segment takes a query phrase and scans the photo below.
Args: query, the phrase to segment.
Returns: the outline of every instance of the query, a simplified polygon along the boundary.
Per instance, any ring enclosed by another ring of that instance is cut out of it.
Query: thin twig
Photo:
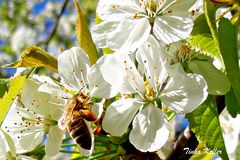
[[[48,48],[48,46],[55,34],[57,30],[57,29],[60,19],[64,12],[66,8],[69,1],[70,0],[65,0],[62,6],[60,13],[57,15],[55,24],[49,36],[46,41],[45,46],[45,50],[49,49]]]

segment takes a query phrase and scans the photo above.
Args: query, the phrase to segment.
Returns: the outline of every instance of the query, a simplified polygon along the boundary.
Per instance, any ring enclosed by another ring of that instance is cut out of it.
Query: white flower
[[[190,11],[192,11],[192,16],[193,14],[195,18],[204,13],[203,8],[203,0],[196,0],[196,1],[192,7],[191,6]]]
[[[15,149],[14,143],[10,136],[6,133],[0,129],[0,159],[3,160],[14,160],[12,159],[21,160],[34,160],[33,158],[22,155],[18,155],[16,152],[16,147]]]
[[[142,66],[140,71],[136,68],[135,64],[128,55],[117,53],[106,57],[101,69],[104,79],[123,94],[134,94],[133,98],[121,99],[114,102],[108,107],[103,122],[103,129],[107,132],[114,136],[122,136],[127,130],[132,121],[132,129],[129,136],[130,142],[138,149],[145,152],[148,151],[155,151],[162,147],[168,139],[169,133],[167,120],[163,111],[165,111],[169,109],[181,114],[192,112],[197,107],[205,100],[208,94],[205,80],[199,75],[184,73],[179,66],[175,66],[175,71],[169,74],[163,61],[162,63],[160,48],[153,38],[150,38],[148,42],[143,45],[137,52],[138,65]]]
[[[61,108],[64,102],[58,97],[52,95],[47,93],[39,92],[38,91],[39,86],[42,85],[37,79],[25,80],[20,96],[14,101],[2,125],[2,129],[8,133],[12,138],[16,144],[16,148],[19,153],[23,153],[31,151],[35,149],[38,145],[42,143],[45,134],[49,135],[45,146],[46,155],[51,156],[55,155],[59,152],[60,146],[62,141],[63,133],[58,126],[57,123],[63,112]]]
[[[230,159],[232,160],[236,160],[237,159],[236,154],[237,149],[239,142],[240,126],[239,124],[240,118],[239,114],[236,118],[231,117],[231,116],[227,110],[226,109],[220,114],[219,118],[223,133],[223,136],[226,147],[226,149]]]
[[[202,75],[206,81],[208,85],[208,90],[209,94],[216,95],[225,95],[230,89],[231,85],[229,80],[227,76],[221,71],[214,67],[210,58],[206,56],[200,55],[200,52],[198,52],[190,47],[190,45],[185,42],[181,41],[179,41],[167,46],[167,51],[165,57],[167,59],[172,63],[175,64],[180,64],[186,69],[184,70],[188,70],[190,69],[193,73]]]
[[[92,31],[94,40],[99,47],[103,48],[108,47],[114,50],[120,50],[125,52],[130,51],[134,51],[145,42],[148,38],[151,33],[158,39],[163,42],[168,44],[179,40],[184,39],[191,33],[193,26],[193,20],[191,14],[188,10],[194,3],[194,0],[126,0],[100,0],[97,9],[98,16],[103,20],[103,22],[95,26]]]
[[[72,99],[73,95],[77,95],[83,92],[88,95],[90,99],[95,98],[106,98],[114,96],[117,92],[111,89],[109,83],[105,82],[101,74],[100,70],[100,66],[103,62],[101,57],[95,65],[91,66],[87,55],[82,49],[77,47],[74,47],[69,50],[67,50],[60,54],[58,61],[58,70],[61,77],[61,83],[64,87],[61,89],[55,88],[48,84],[45,84],[40,87],[40,90],[51,94],[60,96],[66,99]],[[88,125],[88,129],[91,134],[92,145],[90,150],[85,149],[79,146],[79,150],[82,154],[89,157],[92,153],[94,146],[93,144],[94,140],[93,132],[90,125],[92,124],[85,120],[83,121]],[[94,103],[91,107],[91,111],[97,116],[97,120],[100,117],[103,110],[103,106],[102,102],[98,103]]]

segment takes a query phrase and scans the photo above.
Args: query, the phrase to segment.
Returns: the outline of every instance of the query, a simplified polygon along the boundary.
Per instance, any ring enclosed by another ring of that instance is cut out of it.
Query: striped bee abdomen
[[[69,123],[68,128],[67,128],[70,135],[79,146],[85,149],[90,150],[92,145],[91,135],[87,125],[84,120],[81,116],[77,116],[79,117],[75,117],[73,121]]]

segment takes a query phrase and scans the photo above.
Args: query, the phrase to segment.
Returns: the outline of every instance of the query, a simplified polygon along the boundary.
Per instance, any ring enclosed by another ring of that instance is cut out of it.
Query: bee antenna
[[[63,99],[70,99],[67,97],[60,97]]]

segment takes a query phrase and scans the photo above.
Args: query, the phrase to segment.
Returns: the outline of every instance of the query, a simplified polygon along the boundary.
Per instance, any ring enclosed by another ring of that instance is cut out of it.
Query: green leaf
[[[15,63],[0,67],[3,68],[10,68],[27,67],[45,67],[57,73],[57,59],[39,47],[35,46],[30,46],[26,48],[22,54],[20,59],[17,61]]]
[[[238,112],[236,113],[240,113],[240,107],[239,107],[240,101],[240,75],[239,68],[238,53],[238,49],[237,44],[238,46],[237,35],[238,35],[236,26],[232,25],[233,24],[229,20],[225,18],[221,18],[219,24],[218,33],[220,48],[221,52],[224,62],[227,75],[228,76],[231,83],[232,89],[236,99],[238,101],[237,105],[234,106],[238,108],[233,108],[233,106],[227,106],[229,111],[232,115],[236,115],[237,114],[232,114],[234,110]],[[227,96],[227,98],[233,97],[231,96]],[[226,101],[231,101],[231,99],[230,99]]]
[[[97,60],[99,57],[98,52],[94,43],[86,21],[84,16],[81,10],[78,2],[76,1],[78,0],[74,0],[76,8],[77,8],[78,16],[76,24],[76,33],[78,41],[79,44],[82,49],[88,54],[90,61],[91,64],[94,64]]]
[[[7,85],[9,81],[8,79],[0,79],[0,98],[3,97],[4,93],[6,92],[8,88]]]
[[[219,55],[219,51],[218,53],[217,47],[211,34],[211,32],[208,26],[205,15],[203,14],[202,14],[194,21],[194,25],[193,30],[191,34],[189,39],[187,39],[188,43],[193,47],[200,51],[201,54],[206,55],[212,57],[218,57]]]
[[[229,159],[226,150],[219,121],[217,108],[215,102],[215,100],[213,96],[209,96],[207,100],[200,106],[191,113],[187,114],[186,117],[189,120],[191,129],[195,134],[199,142],[199,143],[212,150],[217,149],[217,150],[222,152],[222,153],[218,155],[220,156],[225,160]]]
[[[231,115],[231,116],[235,118],[238,114],[239,112],[240,104],[237,99],[234,93],[233,94],[233,89],[231,88],[229,92],[226,94],[225,99],[225,103],[227,107],[227,109]]]
[[[111,54],[115,52],[109,48],[104,48],[102,49],[104,54]]]
[[[9,109],[15,98],[18,94],[21,89],[24,82],[26,78],[26,76],[20,76],[15,78],[11,81],[9,90],[3,97],[0,101],[0,124],[1,126],[2,122],[4,119]]]
[[[227,76],[222,72],[215,68],[213,64],[211,62],[207,61],[190,61],[188,65],[191,70],[195,73],[202,75],[206,81],[208,85],[208,90],[209,94],[216,95],[225,95],[230,89],[231,85],[229,80]]]
[[[209,0],[204,0],[204,11],[206,20],[211,33],[213,39],[215,43],[215,45],[214,45],[216,48],[218,52],[217,51],[216,59],[217,57],[222,64],[223,64],[223,62],[220,52],[219,44],[218,40],[216,23],[216,10],[217,10],[219,6],[215,5]]]

